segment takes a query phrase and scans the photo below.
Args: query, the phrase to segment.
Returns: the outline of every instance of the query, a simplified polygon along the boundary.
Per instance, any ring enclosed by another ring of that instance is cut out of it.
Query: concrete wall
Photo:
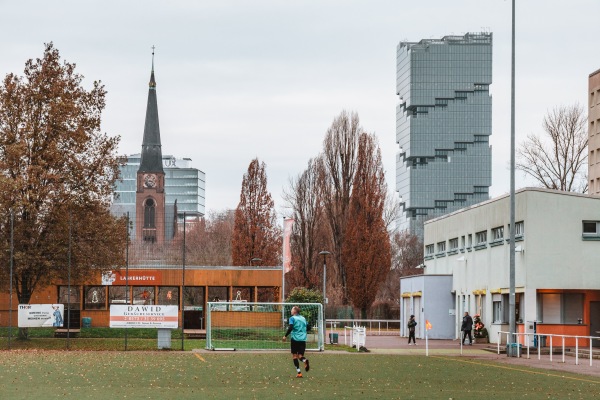
[[[412,313],[417,321],[416,338],[425,338],[426,319],[432,324],[432,328],[428,333],[428,337],[432,339],[454,339],[454,317],[449,310],[454,310],[454,301],[451,289],[452,277],[448,275],[419,275],[410,277],[401,278],[400,287],[401,299],[401,336],[408,336],[407,322]]]

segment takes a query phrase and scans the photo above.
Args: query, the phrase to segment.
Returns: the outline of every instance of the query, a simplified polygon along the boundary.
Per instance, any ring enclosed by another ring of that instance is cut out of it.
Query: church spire
[[[152,48],[152,67],[150,80],[145,123],[140,164],[138,172],[157,172],[164,173],[163,169],[159,122],[156,91],[156,84],[154,74],[154,45]]]

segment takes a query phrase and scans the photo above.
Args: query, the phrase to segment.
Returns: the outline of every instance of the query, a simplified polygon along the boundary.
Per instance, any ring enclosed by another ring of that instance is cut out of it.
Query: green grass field
[[[470,360],[465,357],[437,357],[336,353],[310,353],[311,371],[302,379],[297,379],[288,353],[243,353],[139,352],[27,351],[0,351],[0,399],[141,399],[330,399],[334,398],[393,399],[580,399],[600,397],[600,378],[498,364],[491,361]]]

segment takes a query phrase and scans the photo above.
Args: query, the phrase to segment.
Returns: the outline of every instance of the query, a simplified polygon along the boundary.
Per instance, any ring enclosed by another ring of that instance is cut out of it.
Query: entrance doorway
[[[594,301],[590,303],[590,314],[589,318],[590,324],[590,336],[600,336],[600,301]],[[600,339],[595,339],[591,342],[593,347],[600,347]]]

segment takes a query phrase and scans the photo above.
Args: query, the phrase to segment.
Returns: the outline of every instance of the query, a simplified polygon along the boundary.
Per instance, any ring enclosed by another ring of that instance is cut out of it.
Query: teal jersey
[[[307,324],[306,319],[302,316],[297,314],[297,315],[289,317],[289,324],[294,326],[293,327],[291,335],[291,339],[297,341],[306,341],[307,337],[306,330],[307,332]]]

